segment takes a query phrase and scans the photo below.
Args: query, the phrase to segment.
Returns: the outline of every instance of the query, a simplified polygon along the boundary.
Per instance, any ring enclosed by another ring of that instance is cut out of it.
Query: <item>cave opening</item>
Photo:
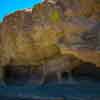
[[[89,62],[81,62],[81,64],[73,68],[70,72],[71,73],[65,72],[63,72],[62,75],[65,80],[69,80],[69,79],[73,81],[73,82],[76,81],[82,81],[80,80],[85,81],[95,81],[93,82],[98,81],[100,81],[100,67],[96,66],[96,64]]]
[[[85,62],[81,63],[78,67],[77,65],[72,71],[72,74],[73,78],[81,80],[83,79],[90,80],[99,80],[100,79],[99,75],[100,77],[100,68],[96,66],[96,64],[89,62]]]
[[[20,65],[22,66],[18,65],[6,65],[4,68],[4,80],[6,84],[10,84],[14,83],[18,84],[19,82],[20,84],[28,81],[31,75],[29,68],[31,66],[24,66]]]
[[[6,65],[4,68],[4,82],[7,84],[13,84],[20,85],[27,84],[31,84],[39,82],[41,78],[41,72],[40,72],[36,70],[33,69],[35,68],[31,65]]]

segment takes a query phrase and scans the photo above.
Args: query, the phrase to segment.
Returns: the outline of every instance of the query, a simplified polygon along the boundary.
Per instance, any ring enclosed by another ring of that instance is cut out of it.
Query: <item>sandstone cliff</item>
[[[44,60],[46,58],[50,58],[57,55],[62,54],[68,54],[70,53],[76,56],[84,61],[87,61],[92,62],[98,65],[100,65],[100,51],[99,53],[100,47],[100,28],[99,30],[100,24],[100,2],[97,0],[55,0],[55,4],[48,2],[49,0],[41,4],[37,5],[31,9],[27,9],[22,11],[18,11],[5,17],[3,21],[0,25],[0,58],[1,64],[6,64],[10,63],[19,64],[35,64],[39,63],[40,60]]]

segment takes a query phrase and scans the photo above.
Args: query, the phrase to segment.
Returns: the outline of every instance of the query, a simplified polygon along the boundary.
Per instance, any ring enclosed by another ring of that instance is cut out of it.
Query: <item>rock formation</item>
[[[99,66],[100,66],[100,28],[99,30],[100,24],[100,1],[99,4],[97,0],[55,0],[55,3],[51,3],[53,2],[53,0],[51,0],[52,2],[44,2],[41,4],[36,5],[36,6],[31,9],[21,10],[23,11],[18,11],[9,15],[5,17],[3,21],[0,25],[0,66],[5,66],[6,64],[19,65],[31,65],[35,66],[36,65],[40,65],[41,62],[47,59],[51,58],[60,54],[70,54],[75,56],[84,61],[92,62]],[[2,72],[0,76],[1,78],[2,74]],[[2,67],[0,67],[1,69],[2,71]]]
[[[82,61],[78,59],[72,55],[68,54],[70,55],[66,54],[68,55],[60,55],[48,60],[48,61],[43,62],[42,66],[41,64],[41,69],[43,73],[43,77],[40,83],[43,84],[45,81],[46,76],[49,74],[55,73],[57,76],[58,81],[61,83],[62,81],[62,73],[64,72],[71,73],[69,72],[73,70],[71,69],[73,69],[81,64]]]

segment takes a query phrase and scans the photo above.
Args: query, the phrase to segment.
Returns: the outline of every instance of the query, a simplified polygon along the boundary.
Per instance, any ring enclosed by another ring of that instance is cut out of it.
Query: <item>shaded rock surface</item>
[[[91,63],[85,62],[87,63],[82,63],[74,69],[73,68],[73,73],[80,76],[89,76],[93,77],[93,75],[96,71],[96,65]],[[89,67],[90,67],[90,68],[89,69]]]
[[[45,75],[47,76],[44,78],[48,77],[48,80],[52,80],[54,77],[54,81],[56,77],[56,73],[58,73],[58,72],[62,75],[63,72],[68,72],[70,71],[77,66],[81,64],[81,61],[72,55],[59,55],[54,57],[53,57],[41,62],[41,65],[36,66],[34,67],[31,65],[15,65],[15,64],[13,65],[9,64],[11,65],[6,65],[4,68],[4,79],[6,83],[19,83],[17,82],[22,83],[20,82],[29,83],[40,83],[42,79],[44,76]]]

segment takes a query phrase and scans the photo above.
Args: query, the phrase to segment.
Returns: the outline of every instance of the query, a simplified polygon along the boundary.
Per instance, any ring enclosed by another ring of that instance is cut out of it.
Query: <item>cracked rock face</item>
[[[96,50],[98,49],[99,51],[100,45],[99,46],[100,38],[100,30],[99,26],[100,28],[100,23],[98,22],[96,23],[91,21],[89,22],[88,23],[86,19],[83,23],[83,20],[82,19],[78,20],[80,19],[77,20],[73,19],[72,23],[69,23],[69,28],[72,24],[73,28],[75,24],[76,26],[74,27],[78,28],[82,26],[85,27],[86,25],[87,31],[85,31],[77,33],[73,33],[67,37],[69,35],[65,34],[61,38],[60,37],[58,42],[59,44],[60,45],[70,48],[74,49],[89,50]],[[67,44],[68,39],[68,37],[70,42],[69,43],[69,47],[68,46],[68,42]]]

